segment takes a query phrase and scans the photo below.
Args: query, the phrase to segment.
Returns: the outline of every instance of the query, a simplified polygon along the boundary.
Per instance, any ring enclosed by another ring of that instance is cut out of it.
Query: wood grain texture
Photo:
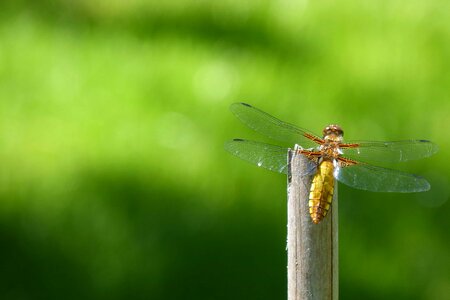
[[[337,182],[330,212],[319,224],[314,224],[309,213],[308,199],[311,182],[311,176],[298,176],[306,166],[306,158],[302,155],[296,155],[294,151],[289,151],[288,158],[289,165],[288,188],[288,240],[287,244],[288,258],[288,300],[338,300],[338,211]]]

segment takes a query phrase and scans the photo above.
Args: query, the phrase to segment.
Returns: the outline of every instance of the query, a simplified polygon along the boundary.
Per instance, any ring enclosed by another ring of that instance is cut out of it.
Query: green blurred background
[[[345,129],[347,139],[395,140],[413,138],[432,139],[441,149],[433,158],[392,167],[428,177],[433,190],[418,194],[371,193],[340,186],[340,299],[450,299],[449,179],[450,115],[450,9],[448,0],[309,1],[305,0],[251,1],[155,1],[63,0],[19,1],[6,0],[0,3],[0,299],[286,299],[286,177],[256,168],[225,153],[222,142],[233,137],[262,139],[243,126],[227,109],[232,102],[245,101],[282,119],[320,133],[324,125],[337,122]]]

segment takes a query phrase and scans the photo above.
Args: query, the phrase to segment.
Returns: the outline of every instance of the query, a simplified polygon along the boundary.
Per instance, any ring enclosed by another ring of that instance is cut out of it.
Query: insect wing
[[[230,106],[230,110],[235,114],[237,118],[250,128],[261,134],[274,140],[288,143],[292,145],[298,144],[305,148],[313,148],[324,141],[314,134],[306,130],[278,119],[246,103],[235,103]]]
[[[426,191],[430,189],[430,184],[423,177],[399,171],[374,166],[358,162],[357,164],[346,166],[337,166],[334,176],[339,181],[351,187],[359,189],[377,192],[400,192],[405,193]]]
[[[383,142],[373,141],[358,141],[348,142],[344,144],[341,144],[341,150],[346,157],[360,161],[373,162],[403,162],[428,157],[439,151],[437,145],[427,140],[406,140],[404,141]]]
[[[225,143],[225,150],[238,157],[248,162],[275,172],[286,174],[288,173],[288,149],[283,147],[259,142],[241,139],[234,139]],[[297,174],[300,175],[309,175],[314,172],[316,165],[312,162],[310,162],[304,174]]]

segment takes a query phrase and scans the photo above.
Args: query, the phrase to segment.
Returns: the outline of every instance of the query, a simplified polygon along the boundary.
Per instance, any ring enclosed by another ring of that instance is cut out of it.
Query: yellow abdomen
[[[318,224],[326,215],[330,208],[332,202],[334,190],[334,180],[333,173],[334,167],[332,161],[322,161],[319,166],[315,175],[314,176],[311,186],[309,198],[309,209],[310,213],[313,223]]]

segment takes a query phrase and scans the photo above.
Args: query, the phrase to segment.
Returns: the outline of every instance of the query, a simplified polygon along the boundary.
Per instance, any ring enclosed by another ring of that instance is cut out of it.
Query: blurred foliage
[[[0,215],[0,299],[281,299],[286,297],[286,179],[238,161],[222,150],[223,141],[234,137],[261,138],[243,127],[227,110],[231,102],[246,101],[282,119],[319,132],[324,125],[338,122],[346,131],[347,139],[391,140],[417,138],[434,140],[441,151],[431,159],[392,167],[424,175],[431,181],[432,191],[419,194],[393,194],[371,193],[340,186],[340,293],[342,299],[450,299],[449,180],[449,110],[450,12],[448,0],[412,1],[290,1],[129,1],[7,0],[0,3]]]

